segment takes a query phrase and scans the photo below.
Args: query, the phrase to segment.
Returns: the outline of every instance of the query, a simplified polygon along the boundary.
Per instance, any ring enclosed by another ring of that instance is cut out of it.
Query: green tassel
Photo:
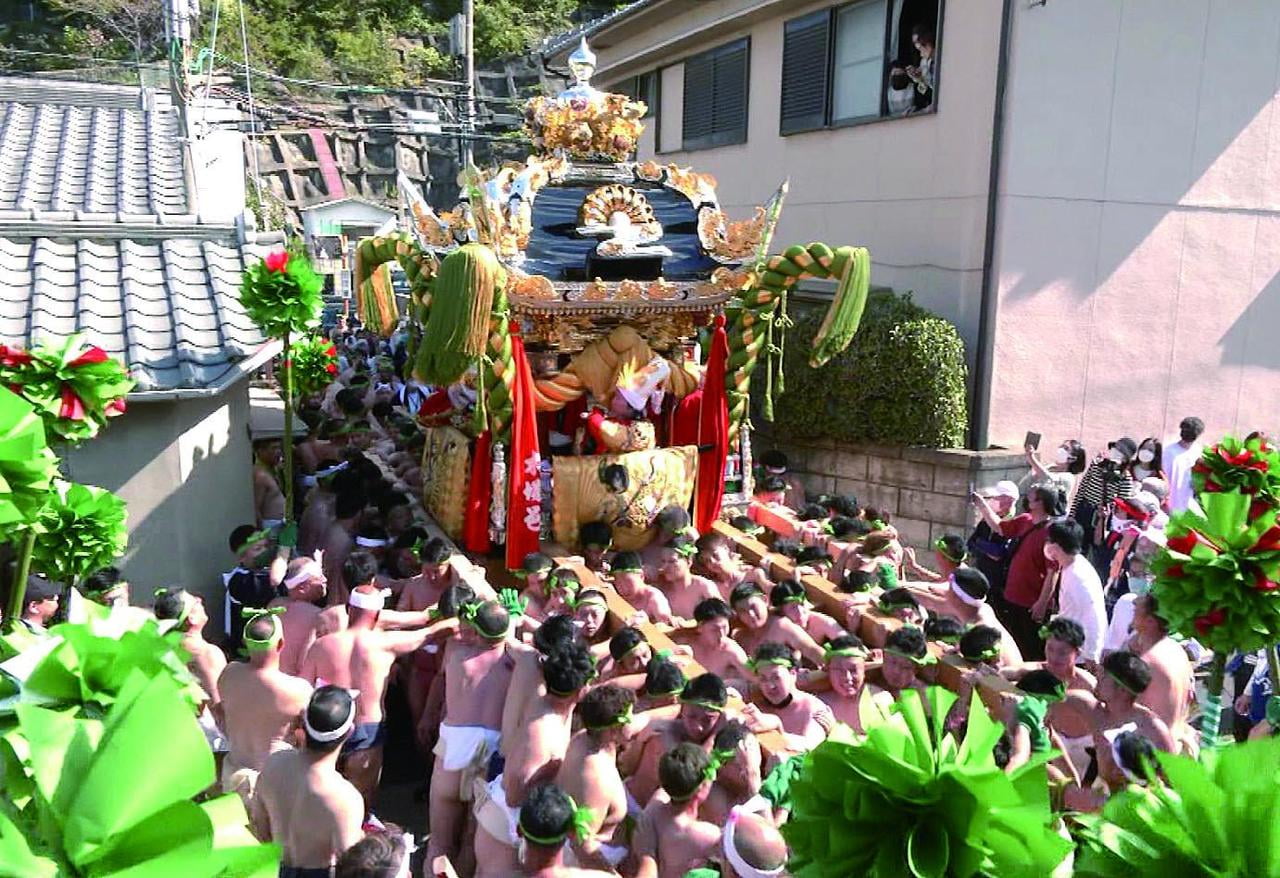
[[[815,336],[809,360],[810,367],[820,367],[847,348],[857,331],[865,308],[869,292],[870,260],[868,249],[842,247],[837,254],[836,264],[843,263],[835,298]]]

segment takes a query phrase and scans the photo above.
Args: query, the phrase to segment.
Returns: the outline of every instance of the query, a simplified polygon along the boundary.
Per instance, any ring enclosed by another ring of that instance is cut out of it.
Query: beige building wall
[[[946,3],[941,30],[937,113],[786,136],[779,135],[783,22],[833,3],[667,0],[601,33],[592,43],[599,59],[598,83],[608,86],[635,74],[660,69],[660,105],[641,142],[639,157],[690,166],[716,176],[720,201],[734,219],[748,217],[753,206],[764,203],[787,176],[792,184],[775,239],[776,247],[812,241],[868,246],[873,258],[872,283],[915,292],[917,301],[956,323],[972,354],[977,335],[989,169],[990,137],[1001,4],[998,0],[968,0]],[[684,58],[743,36],[751,36],[747,143],[690,152],[680,151]]]
[[[253,522],[251,471],[252,454],[248,431],[249,413],[247,381],[241,381],[215,397],[131,405],[126,415],[113,422],[101,435],[68,455],[67,473],[75,481],[102,486],[118,493],[128,503],[130,542],[121,567],[131,583],[134,602],[149,602],[155,589],[178,584],[203,594],[215,623],[221,618],[222,592],[220,573],[233,565],[225,540],[236,525]]]
[[[1203,417],[1210,437],[1262,428],[1280,430],[1280,97],[1280,4],[1272,0],[1056,0],[1038,8],[1015,2],[996,258],[999,273],[990,441],[1017,445],[1028,428],[1044,433],[1048,442],[1076,435],[1092,448],[1121,434],[1169,436],[1186,414]],[[944,90],[954,82],[954,32],[944,49]],[[952,93],[943,91],[943,113]]]

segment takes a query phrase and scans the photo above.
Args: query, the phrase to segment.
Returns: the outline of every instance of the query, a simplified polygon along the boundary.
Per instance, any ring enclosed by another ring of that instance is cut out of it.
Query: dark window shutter
[[[781,112],[780,133],[784,135],[823,127],[827,120],[829,77],[829,58],[830,10],[826,9],[785,22],[781,91]]]
[[[702,146],[713,132],[714,68],[714,59],[708,52],[685,60],[684,67],[683,109],[682,117],[683,145],[686,149]]]
[[[715,54],[714,79],[713,137],[716,145],[746,142],[749,67],[748,62],[748,42],[744,39],[720,48]]]

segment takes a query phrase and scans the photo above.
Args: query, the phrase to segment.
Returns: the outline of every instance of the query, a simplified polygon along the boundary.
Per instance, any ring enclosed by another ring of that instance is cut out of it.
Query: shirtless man
[[[579,538],[585,567],[599,574],[606,574],[610,569],[608,554],[611,548],[613,539],[611,527],[604,521],[585,522],[579,529]]]
[[[688,512],[683,506],[669,505],[658,512],[654,521],[656,532],[654,538],[641,552],[641,557],[645,570],[646,578],[650,581],[657,581],[659,572],[663,562],[661,555],[663,549],[677,537],[684,536],[692,547],[697,535],[691,535],[691,522]],[[692,557],[693,551],[690,551],[688,557]]]
[[[769,600],[775,614],[789,619],[802,629],[818,644],[823,644],[848,633],[837,621],[827,614],[813,610],[803,585],[793,579],[784,579],[774,586],[769,595]]]
[[[593,651],[599,659],[608,654],[607,644],[608,640],[608,633],[605,627],[608,617],[608,605],[606,596],[597,589],[583,589],[575,595],[573,609],[575,622],[579,629],[581,637],[588,643],[593,645]]]
[[[743,713],[753,731],[775,730],[783,733],[789,750],[796,753],[809,751],[823,741],[835,724],[833,714],[824,702],[815,696],[797,689],[796,661],[789,647],[775,642],[764,642],[757,650],[752,663],[756,679],[756,699],[744,708]]]
[[[275,530],[282,525],[286,517],[285,498],[274,472],[280,466],[282,453],[280,440],[267,440],[256,443],[254,448],[255,460],[253,471],[253,480],[255,515],[258,526],[266,529]]]
[[[763,757],[758,739],[742,722],[730,721],[723,726],[714,738],[712,756],[720,764],[710,791],[699,810],[700,818],[714,825],[722,826],[732,810],[739,806],[771,812],[773,807],[759,795],[762,783]]]
[[[504,772],[488,784],[483,795],[477,795],[475,844],[476,878],[508,878],[515,873],[518,846],[517,815],[529,789],[556,776],[569,746],[574,709],[594,671],[589,652],[581,643],[561,644],[543,658],[541,665],[544,689],[533,695],[526,707],[524,721],[514,741],[507,743]]]
[[[445,711],[434,753],[436,757],[430,785],[431,834],[428,845],[428,862],[439,856],[457,857],[466,821],[466,802],[471,801],[475,780],[483,780],[490,757],[498,751],[502,727],[502,713],[514,666],[504,647],[512,630],[512,620],[506,608],[495,602],[473,603],[458,609],[464,623],[457,638],[450,640],[444,651]]]
[[[346,605],[348,592],[360,583],[346,582],[343,577],[343,569],[348,555],[352,553],[355,546],[354,540],[365,505],[365,498],[362,490],[353,487],[338,495],[334,509],[335,518],[321,539],[319,545],[324,554],[324,571],[329,588],[329,605]]]
[[[935,586],[915,586],[910,589],[921,607],[938,615],[952,616],[967,625],[985,624],[1002,632],[1002,648],[1001,665],[1014,665],[1022,663],[1022,656],[1013,638],[998,620],[994,611],[987,602],[990,586],[986,576],[976,568],[961,566],[948,575],[947,579]]]
[[[693,566],[697,574],[710,578],[716,585],[722,598],[727,600],[735,587],[744,582],[752,582],[764,590],[768,590],[772,584],[762,569],[749,566],[733,553],[728,540],[720,534],[711,533],[700,536],[696,543],[697,552]]]
[[[289,562],[283,582],[286,592],[285,596],[272,601],[269,606],[280,608],[283,612],[280,618],[284,636],[284,645],[280,657],[280,666],[283,673],[295,676],[300,675],[303,660],[318,635],[317,624],[322,611],[315,603],[325,597],[327,586],[321,557],[301,557]]]
[[[704,599],[720,596],[716,584],[704,577],[692,575],[690,560],[696,550],[694,542],[686,537],[678,537],[658,551],[657,582],[669,602],[672,615],[681,619],[692,618],[694,608]]]
[[[545,612],[544,603],[547,598],[545,586],[555,566],[553,560],[548,556],[540,552],[528,553],[523,560],[521,568],[513,574],[525,582],[520,595],[527,600],[525,612],[532,618],[540,620],[552,613]]]
[[[1138,700],[1151,683],[1151,669],[1144,660],[1128,651],[1118,651],[1105,656],[1094,694],[1079,690],[1070,691],[1061,706],[1067,712],[1077,712],[1090,724],[1095,748],[1110,746],[1103,734],[1131,724],[1157,748],[1166,752],[1175,752],[1175,742],[1166,723]]]
[[[868,688],[865,663],[871,653],[857,636],[847,634],[829,641],[825,647],[827,674],[830,689],[818,693],[820,698],[829,707],[836,721],[844,723],[857,732],[863,732],[860,709],[864,689]],[[869,687],[873,693],[876,687]]]
[[[661,755],[658,764],[658,773],[665,796],[654,796],[643,811],[636,846],[639,864],[637,875],[641,878],[681,878],[692,865],[705,859],[715,852],[721,837],[721,827],[698,818],[699,809],[711,791],[711,759],[701,746],[685,741]]]
[[[298,719],[310,700],[312,688],[306,681],[283,672],[281,667],[286,635],[281,617],[283,607],[253,615],[244,628],[244,643],[249,655],[248,663],[229,663],[219,677],[217,685],[229,747],[221,772],[222,791],[239,793],[247,812],[251,813],[256,782],[271,750],[287,745]]]
[[[681,707],[677,718],[652,723],[636,736],[619,757],[619,770],[627,778],[627,786],[636,802],[642,806],[648,803],[659,785],[658,763],[662,754],[682,743],[689,742],[709,751],[714,736],[723,723],[728,694],[723,680],[713,673],[705,673],[688,681],[681,695]]]
[[[446,588],[458,584],[460,580],[458,572],[451,562],[452,554],[447,543],[438,537],[428,540],[418,551],[421,569],[419,574],[406,582],[400,594],[396,607],[397,611],[418,611],[432,607],[437,603]]]
[[[614,633],[608,643],[608,658],[603,662],[600,677],[603,682],[621,676],[643,674],[653,656],[653,651],[643,633],[635,627],[625,626]]]
[[[765,642],[778,642],[799,653],[804,660],[816,667],[821,667],[824,656],[822,649],[804,629],[785,616],[770,614],[763,593],[757,586],[747,583],[735,588],[730,601],[738,624],[733,637],[749,655]]]
[[[299,520],[299,550],[308,555],[323,547],[323,540],[335,518],[336,496],[346,490],[349,485],[358,482],[358,477],[350,469],[350,463],[329,460],[323,463],[316,473],[317,484],[308,496],[304,510]]]
[[[518,812],[517,829],[519,837],[524,843],[524,852],[516,870],[506,874],[525,876],[529,878],[610,878],[615,872],[566,866],[567,842],[573,834],[578,804],[563,791],[550,783],[532,788]]]
[[[1146,662],[1151,672],[1151,682],[1139,699],[1139,703],[1147,707],[1166,724],[1180,746],[1180,752],[1194,753],[1197,742],[1197,735],[1187,722],[1193,683],[1193,669],[1184,649],[1169,636],[1167,622],[1158,614],[1158,601],[1154,594],[1146,593],[1135,600],[1131,635],[1127,648]]]
[[[222,715],[217,683],[227,664],[224,652],[204,639],[203,630],[209,619],[202,598],[183,589],[166,589],[157,593],[153,609],[156,620],[173,622],[169,629],[181,632],[180,646],[190,656],[188,666],[207,697],[198,717],[201,728],[215,753],[225,752],[226,743],[221,731]]]
[[[928,651],[927,642],[922,630],[913,626],[904,626],[889,634],[883,649],[883,660],[879,675],[880,691],[877,701],[893,702],[907,688],[915,688],[923,697],[926,685],[917,677],[918,669],[934,664],[934,660]]]
[[[745,686],[751,679],[747,654],[730,635],[730,624],[733,614],[727,603],[718,597],[711,597],[701,602],[694,608],[693,617],[696,625],[691,644],[695,660],[707,671],[716,674],[730,684],[745,691]]]
[[[608,684],[592,689],[582,698],[576,710],[584,728],[573,736],[554,782],[581,806],[590,809],[589,837],[578,839],[575,848],[580,864],[615,869],[628,854],[628,840],[623,821],[627,814],[627,792],[617,768],[617,754],[628,738],[635,698],[629,690]]]
[[[255,836],[264,841],[273,841],[282,847],[281,878],[328,878],[333,861],[361,838],[365,808],[360,792],[338,772],[336,766],[341,747],[354,728],[358,707],[347,689],[327,684],[313,692],[302,719],[305,744],[302,750],[285,749],[272,753],[266,760],[258,782],[251,818]]]
[[[670,605],[662,592],[645,583],[643,567],[638,553],[630,551],[623,551],[616,554],[611,565],[612,582],[617,593],[639,612],[643,612],[651,623],[670,626],[674,624]]]
[[[370,803],[376,789],[381,771],[385,726],[383,702],[389,673],[397,656],[407,654],[434,638],[440,638],[456,628],[457,620],[447,619],[428,625],[428,613],[422,613],[418,630],[390,631],[381,629],[378,624],[386,596],[371,584],[377,573],[377,562],[366,552],[353,552],[344,564],[345,576],[358,587],[348,596],[347,628],[319,638],[311,646],[302,663],[301,676],[314,685],[333,684],[358,691],[356,727],[342,748],[340,769]]]
[[[1077,665],[1085,640],[1085,633],[1082,626],[1074,620],[1060,616],[1053,619],[1043,628],[1045,661],[1002,670],[1003,675],[1015,681],[1031,670],[1043,668],[1062,681],[1068,693],[1075,690],[1093,693],[1097,681],[1090,673]],[[1091,725],[1080,712],[1056,703],[1049,707],[1046,724],[1060,737],[1065,757],[1078,781],[1089,766],[1089,756],[1085,750],[1093,745]]]

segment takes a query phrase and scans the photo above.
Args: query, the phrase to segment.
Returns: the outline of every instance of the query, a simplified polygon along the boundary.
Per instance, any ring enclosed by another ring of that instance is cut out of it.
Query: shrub
[[[913,303],[909,292],[901,297],[886,289],[871,292],[861,325],[849,348],[823,367],[814,370],[807,365],[808,341],[813,338],[824,315],[821,310],[801,315],[788,333],[785,357],[785,392],[775,401],[776,422],[787,436],[802,440],[820,439],[934,447],[955,447],[964,445],[967,428],[966,385],[967,369],[963,342],[954,324]],[[758,394],[764,387],[762,363],[752,384]]]

